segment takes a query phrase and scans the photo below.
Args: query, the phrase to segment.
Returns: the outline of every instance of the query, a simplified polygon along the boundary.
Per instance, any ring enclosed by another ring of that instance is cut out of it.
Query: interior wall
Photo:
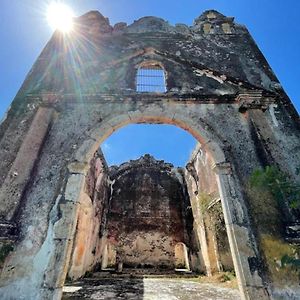
[[[107,226],[107,237],[109,245],[114,245],[119,260],[123,262],[125,267],[157,267],[171,269],[175,269],[175,247],[176,243],[181,242],[186,243],[185,238],[185,228],[183,220],[182,207],[184,204],[184,195],[179,176],[171,164],[167,164],[161,161],[157,161],[152,157],[147,155],[135,161],[131,161],[115,168],[111,168],[110,176],[114,182]]]
[[[102,235],[105,226],[107,209],[109,197],[109,181],[106,163],[101,152],[97,151],[90,163],[90,167],[86,178],[85,193],[80,202],[77,224],[76,229],[76,233],[68,275],[72,279],[76,279],[84,275],[87,271],[91,271],[101,260],[104,244],[104,239]]]
[[[207,154],[205,150],[200,148],[198,144],[186,167],[185,177],[187,182],[188,192],[190,196],[192,209],[195,220],[193,230],[198,239],[201,248],[200,257],[200,261],[203,265],[199,268],[208,275],[221,271],[230,271],[234,269],[230,248],[225,225],[217,182],[215,173],[213,169],[213,159]]]

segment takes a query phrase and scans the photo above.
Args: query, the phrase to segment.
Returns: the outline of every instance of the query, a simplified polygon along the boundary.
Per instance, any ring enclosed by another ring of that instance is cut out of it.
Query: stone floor
[[[191,280],[181,279],[155,278],[125,278],[121,279],[111,278],[109,279],[86,279],[64,287],[63,300],[77,300],[81,299],[106,300],[126,299],[131,300],[192,300],[200,299],[211,300],[241,300],[238,289],[225,288],[217,284],[205,283],[198,283]]]

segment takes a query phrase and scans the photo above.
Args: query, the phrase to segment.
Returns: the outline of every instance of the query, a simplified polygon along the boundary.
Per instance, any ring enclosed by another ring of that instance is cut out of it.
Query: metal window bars
[[[151,92],[164,93],[167,91],[166,87],[165,74],[164,70],[161,67],[157,66],[148,66],[146,67],[141,67],[138,69],[136,81],[137,85],[136,86],[137,92]]]

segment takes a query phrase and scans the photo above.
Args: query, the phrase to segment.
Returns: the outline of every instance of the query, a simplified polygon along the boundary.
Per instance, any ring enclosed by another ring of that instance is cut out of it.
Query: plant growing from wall
[[[262,247],[268,266],[270,272],[274,282],[283,286],[288,285],[294,284],[298,285],[300,276],[300,261],[299,257],[300,253],[300,249],[298,245],[290,244],[283,240],[273,235],[263,234],[260,238]]]
[[[300,250],[299,246],[290,244],[285,241],[280,234],[280,230],[282,230],[283,221],[288,221],[289,215],[279,213],[290,210],[298,220],[300,216],[300,185],[292,181],[289,176],[274,166],[268,166],[264,168],[255,170],[250,177],[249,184],[249,192],[251,199],[251,205],[254,210],[254,214],[257,218],[256,223],[259,229],[262,246],[273,280],[284,285],[287,282],[298,282],[300,275]]]
[[[225,230],[225,227],[223,214],[222,207],[220,202],[213,204],[208,210],[208,213],[211,220],[211,225],[216,234],[217,234],[221,231]]]
[[[300,259],[298,259],[286,254],[287,255],[284,255],[281,259],[281,265],[284,266],[291,265],[295,270],[299,272],[300,270]]]
[[[259,190],[266,190],[270,192],[274,198],[281,206],[285,203],[293,210],[298,210],[300,207],[300,185],[293,182],[289,178],[284,172],[280,171],[277,167],[273,166],[268,166],[263,169],[256,169],[252,174],[250,178],[250,186]]]
[[[214,195],[206,193],[207,192],[200,192],[198,196],[198,200],[200,205],[200,209],[205,219],[209,218],[210,220],[206,225],[208,228],[216,232],[217,232],[224,229],[224,221],[222,207],[220,203],[219,202],[211,204],[215,198]]]
[[[211,195],[205,192],[200,192],[197,197],[199,202],[201,213],[202,211],[202,215],[203,213],[204,215],[207,210],[209,206],[209,205],[211,202],[213,200]]]

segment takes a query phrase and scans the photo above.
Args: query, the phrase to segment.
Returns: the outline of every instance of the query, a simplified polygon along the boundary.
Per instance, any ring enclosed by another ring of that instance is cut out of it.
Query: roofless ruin
[[[235,23],[233,19],[212,10],[205,12],[195,20],[192,26],[181,24],[172,25],[157,17],[144,17],[130,25],[119,23],[113,26],[99,12],[93,11],[77,18],[74,31],[67,35],[55,32],[30,71],[0,127],[0,202],[0,264],[2,268],[0,293],[2,299],[60,299],[66,277],[75,279],[95,270],[135,268],[169,272],[176,270],[198,272],[204,272],[207,276],[223,270],[235,270],[242,299],[280,299],[299,295],[299,275],[292,262],[297,262],[299,251],[299,210],[282,189],[276,194],[270,185],[256,187],[253,183],[258,169],[267,171],[277,183],[283,182],[291,187],[299,186],[300,141],[299,117],[270,67],[245,27]],[[108,168],[99,147],[103,141],[117,129],[132,123],[172,124],[186,130],[200,142],[185,169],[180,169],[147,155],[119,166]]]

